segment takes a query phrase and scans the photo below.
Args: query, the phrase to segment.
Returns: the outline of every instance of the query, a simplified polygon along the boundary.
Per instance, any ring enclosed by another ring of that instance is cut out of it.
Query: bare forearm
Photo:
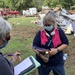
[[[63,44],[60,46],[56,48],[59,49],[61,51],[67,48],[68,46],[69,45]]]

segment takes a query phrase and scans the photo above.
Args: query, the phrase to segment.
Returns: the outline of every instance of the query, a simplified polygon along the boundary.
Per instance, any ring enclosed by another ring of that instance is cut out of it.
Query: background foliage
[[[0,8],[8,7],[9,8],[15,10],[21,10],[25,9],[25,10],[32,7],[37,7],[38,10],[41,10],[41,6],[45,5],[50,7],[54,7],[58,5],[63,7],[67,9],[71,8],[69,7],[75,5],[75,0],[0,0]]]

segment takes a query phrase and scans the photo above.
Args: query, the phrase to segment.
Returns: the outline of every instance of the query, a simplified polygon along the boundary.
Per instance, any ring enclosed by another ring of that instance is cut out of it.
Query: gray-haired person
[[[11,58],[10,57],[10,61],[4,56],[2,52],[0,52],[0,75],[14,75],[14,67],[12,63],[13,62],[17,60],[20,60],[20,56],[17,56],[17,54],[21,54],[19,52],[15,52]],[[3,48],[7,45],[9,40],[10,40],[10,33],[12,29],[11,25],[5,20],[1,17],[0,18],[0,48],[2,51],[2,47]]]
[[[65,75],[64,64],[63,54],[64,56],[63,51],[63,50],[67,48],[69,43],[67,38],[64,32],[61,28],[57,27],[56,21],[53,15],[49,13],[47,13],[44,18],[43,21],[44,28],[43,28],[37,32],[37,35],[36,33],[35,37],[33,41],[33,45],[34,51],[36,54],[36,58],[38,62],[40,62],[41,65],[38,69],[39,75],[49,75],[50,72],[53,71],[53,74],[56,75]]]

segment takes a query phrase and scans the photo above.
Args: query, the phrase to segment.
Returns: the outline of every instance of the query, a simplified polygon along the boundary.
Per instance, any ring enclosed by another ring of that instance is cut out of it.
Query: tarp
[[[73,33],[73,29],[72,26],[73,28],[72,23],[71,21],[75,19],[75,14],[72,15],[68,14],[67,16],[67,13],[61,11],[58,17],[56,15],[56,20],[58,25],[64,30],[66,34],[71,34],[72,31]]]

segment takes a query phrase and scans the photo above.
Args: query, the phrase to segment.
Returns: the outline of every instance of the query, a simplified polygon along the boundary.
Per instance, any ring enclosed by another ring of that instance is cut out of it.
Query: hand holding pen
[[[16,52],[13,54],[8,54],[8,56],[12,56],[11,57],[10,61],[13,62],[17,61],[21,61],[21,56],[20,58],[21,53],[20,52]]]

